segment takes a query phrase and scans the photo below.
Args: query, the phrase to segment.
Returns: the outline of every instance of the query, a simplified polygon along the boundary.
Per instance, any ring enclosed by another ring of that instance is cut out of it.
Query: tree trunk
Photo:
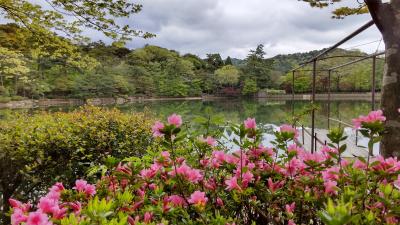
[[[2,205],[1,203],[2,209],[0,211],[0,224],[10,224],[10,217],[6,214],[9,212],[10,208],[9,201],[8,201],[11,197],[12,195],[8,192],[4,191],[4,193],[2,193]]]
[[[385,127],[385,132],[381,144],[381,154],[386,157],[396,156],[400,158],[400,114],[398,110],[400,107],[400,0],[392,0],[391,3],[383,3],[378,0],[365,0],[368,6],[372,17],[374,19],[375,23],[382,34],[386,50],[386,59],[382,85],[381,107],[386,118]]]

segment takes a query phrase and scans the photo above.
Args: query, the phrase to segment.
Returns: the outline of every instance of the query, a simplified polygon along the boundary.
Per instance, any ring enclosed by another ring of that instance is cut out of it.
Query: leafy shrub
[[[63,182],[71,185],[78,177],[83,177],[89,167],[100,164],[108,156],[123,158],[130,156],[141,156],[152,143],[151,128],[151,118],[143,114],[124,114],[116,109],[108,110],[88,106],[70,113],[43,113],[35,115],[18,114],[0,121],[0,193],[4,200],[2,208],[8,212],[7,198],[14,197],[33,200],[54,182]]]
[[[13,101],[18,101],[26,99],[22,96],[12,96],[11,99]]]
[[[286,91],[285,90],[271,89],[265,89],[261,90],[261,91],[271,95],[273,95],[286,94]]]
[[[160,144],[166,151],[158,152],[150,151],[142,158],[130,157],[108,169],[95,186],[83,180],[77,180],[73,189],[66,189],[59,183],[53,186],[45,196],[40,199],[36,209],[13,199],[9,199],[13,207],[11,218],[13,224],[47,224],[52,223],[65,225],[88,224],[241,224],[327,224],[331,225],[348,224],[398,224],[400,217],[399,205],[400,201],[400,162],[393,158],[360,158],[350,161],[340,157],[347,147],[340,143],[347,138],[343,136],[343,130],[335,129],[328,134],[332,142],[315,153],[308,152],[295,144],[298,134],[296,129],[289,125],[283,125],[275,133],[276,138],[273,142],[274,148],[266,148],[260,145],[262,137],[254,119],[249,118],[241,125],[232,125],[231,130],[236,136],[234,142],[241,148],[237,149],[226,149],[210,136],[192,137],[183,128],[180,116],[173,115],[168,118],[168,123],[156,122],[153,127],[153,135],[161,140]],[[361,129],[361,133],[370,138],[369,148],[380,139],[384,118],[380,110],[354,120],[355,125]],[[41,223],[31,223],[34,219]]]
[[[0,103],[7,103],[11,101],[11,98],[9,97],[4,96],[0,96]]]

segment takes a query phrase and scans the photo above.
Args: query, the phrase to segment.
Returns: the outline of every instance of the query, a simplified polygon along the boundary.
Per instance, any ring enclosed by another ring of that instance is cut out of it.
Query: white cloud
[[[147,43],[178,50],[182,53],[190,52],[202,56],[208,53],[219,52],[225,57],[229,55],[235,57],[242,58],[246,56],[249,50],[261,43],[265,45],[268,56],[279,54],[308,51],[328,47],[371,19],[368,15],[354,16],[341,20],[330,19],[332,8],[322,9],[311,8],[305,3],[291,0],[169,0],[141,0],[144,7],[142,12],[134,17],[133,24],[138,28],[158,34],[156,38],[149,40],[135,39],[127,45],[132,48],[140,47]],[[366,43],[380,39],[380,35],[376,28],[370,28],[368,31],[346,44],[344,48]],[[370,52],[375,51],[378,43],[372,44],[360,47],[362,50]]]
[[[230,56],[244,59],[250,49],[254,49],[259,44],[264,44],[268,56],[307,51],[329,47],[371,19],[369,15],[354,16],[341,20],[331,19],[332,7],[323,9],[312,8],[306,3],[295,0],[136,0],[143,5],[143,11],[119,22],[127,24],[138,29],[155,33],[157,37],[146,40],[136,38],[126,46],[132,48],[142,47],[146,44],[152,44],[176,50],[182,53],[193,53],[203,57],[208,53],[220,53],[224,57]],[[377,40],[382,37],[374,26],[342,47],[346,48]],[[107,43],[111,42],[98,32],[86,31],[85,34],[91,36],[93,40],[103,39]],[[377,42],[360,47],[363,51],[372,52],[376,50],[378,43]],[[347,0],[345,4],[357,4],[355,0]],[[380,48],[385,47],[381,43]]]

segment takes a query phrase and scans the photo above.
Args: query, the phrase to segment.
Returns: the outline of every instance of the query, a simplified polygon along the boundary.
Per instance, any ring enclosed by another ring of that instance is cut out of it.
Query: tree
[[[246,59],[246,65],[243,70],[244,70],[244,74],[245,78],[250,78],[256,81],[258,88],[263,89],[263,88],[267,88],[272,86],[271,77],[271,73],[273,61],[272,60],[268,60],[264,58],[265,54],[264,47],[262,44],[259,44],[255,50],[250,50],[250,52]]]
[[[232,86],[236,85],[239,81],[239,76],[240,72],[236,67],[231,65],[227,65],[215,71],[216,78],[221,85],[225,85]]]
[[[23,55],[17,52],[1,47],[0,48],[0,84],[2,88],[4,88],[4,84],[6,80],[12,80],[14,84],[14,93],[16,94],[18,90],[17,91],[18,85],[18,81],[22,80],[26,82],[28,79],[27,75],[29,71],[29,69],[26,65],[26,61],[23,56]]]
[[[382,88],[381,106],[386,118],[385,127],[385,135],[384,135],[380,145],[382,154],[387,157],[392,156],[400,157],[400,151],[397,146],[400,146],[400,117],[397,109],[400,108],[400,64],[397,62],[400,62],[400,34],[399,30],[400,24],[400,1],[394,0],[384,4],[382,0],[364,0],[364,4],[360,1],[358,7],[340,7],[333,11],[334,18],[342,18],[346,16],[365,13],[369,12],[378,29],[381,33],[385,44],[386,52],[386,63],[383,77]],[[302,0],[314,7],[328,7],[326,6],[342,1],[340,0]]]
[[[224,64],[227,65],[233,65],[232,60],[230,56],[229,55],[226,59]]]
[[[214,71],[224,66],[224,62],[221,57],[220,54],[216,53],[212,54],[207,54],[207,56],[205,60],[207,64],[207,68],[211,71]]]
[[[56,35],[55,31],[66,34],[71,38],[81,41],[86,39],[81,35],[83,27],[101,32],[108,37],[121,42],[128,40],[136,36],[140,36],[146,38],[151,37],[154,35],[142,31],[133,29],[128,25],[119,25],[116,20],[126,18],[141,11],[142,5],[127,1],[113,0],[99,0],[95,1],[83,0],[47,0],[42,2],[48,4],[50,9],[44,9],[34,1],[22,0],[14,0],[12,1],[4,0],[0,2],[0,12],[6,18],[13,21],[20,26],[26,28],[42,41],[52,40]]]
[[[251,95],[255,94],[258,90],[256,81],[255,81],[251,79],[247,78],[244,82],[244,85],[242,89],[242,95]]]

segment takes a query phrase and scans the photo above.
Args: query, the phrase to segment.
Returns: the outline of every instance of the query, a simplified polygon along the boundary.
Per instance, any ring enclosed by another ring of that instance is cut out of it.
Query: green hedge
[[[68,185],[73,183],[76,178],[83,177],[89,167],[100,163],[109,155],[120,158],[131,156],[140,156],[149,148],[152,142],[151,129],[152,120],[150,116],[138,113],[134,114],[125,114],[115,109],[104,109],[87,106],[70,113],[42,113],[34,115],[24,114],[17,114],[0,121],[0,193],[3,200],[1,204],[7,208],[6,200],[10,197],[27,198],[32,200],[54,182],[60,181]]]

